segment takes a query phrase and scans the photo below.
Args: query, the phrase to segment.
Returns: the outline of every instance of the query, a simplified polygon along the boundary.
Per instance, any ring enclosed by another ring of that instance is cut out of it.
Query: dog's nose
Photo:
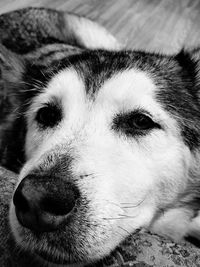
[[[32,230],[36,232],[46,232],[56,230],[65,223],[67,219],[74,209],[75,206],[80,195],[79,191],[77,187],[71,183],[67,182],[60,178],[55,178],[43,176],[31,175],[27,175],[21,182],[17,188],[15,192],[13,197],[13,201],[15,208],[16,215],[19,221],[23,226]]]

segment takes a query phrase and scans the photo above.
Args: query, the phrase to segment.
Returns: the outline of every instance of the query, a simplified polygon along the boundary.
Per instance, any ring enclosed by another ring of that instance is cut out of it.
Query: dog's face
[[[47,261],[62,264],[93,261],[106,255],[129,234],[142,227],[148,227],[160,211],[173,206],[188,187],[191,177],[195,177],[197,156],[196,149],[199,144],[199,113],[195,74],[189,71],[185,63],[192,62],[186,56],[168,57],[138,52],[116,52],[95,51],[80,53],[42,70],[38,67],[37,71],[28,69],[23,77],[33,76],[33,80],[37,79],[37,87],[33,86],[33,94],[27,98],[27,90],[21,90],[20,99],[26,98],[25,109],[22,104],[23,121],[26,125],[24,148],[26,161],[20,173],[19,183],[14,196],[14,204],[11,205],[10,220],[13,232],[19,244]],[[31,84],[26,78],[24,84]]]

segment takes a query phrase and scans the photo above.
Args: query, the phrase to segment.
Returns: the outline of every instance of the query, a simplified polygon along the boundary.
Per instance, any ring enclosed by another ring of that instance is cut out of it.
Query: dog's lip
[[[62,265],[66,265],[67,263],[67,265],[75,263],[71,260],[67,260],[67,259],[60,256],[55,257],[44,251],[35,251],[35,254],[45,261],[49,263],[61,265],[62,267]]]

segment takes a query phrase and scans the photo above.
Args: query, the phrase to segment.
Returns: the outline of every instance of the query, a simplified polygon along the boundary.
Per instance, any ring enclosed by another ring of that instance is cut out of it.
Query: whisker
[[[135,204],[135,203],[124,202],[123,204],[123,202],[119,204],[122,205],[121,207],[124,209],[125,208],[126,209],[131,208],[135,208],[139,206],[145,201],[146,197],[145,195],[144,199],[143,199],[139,202]],[[126,206],[123,206],[124,205]]]
[[[104,217],[101,219],[106,220],[114,220],[129,219],[135,219],[136,217],[136,216],[122,215],[119,217]]]
[[[123,234],[118,231],[115,232],[122,237],[124,240],[125,236]]]
[[[120,226],[117,227],[121,229],[130,235],[133,234],[131,233],[127,230],[124,228]]]
[[[116,220],[123,219],[121,217],[117,217],[113,218],[115,217],[111,218],[112,217],[108,218],[110,217],[106,218],[101,218],[104,220]]]
[[[119,216],[121,216],[123,218],[135,218],[137,216],[132,216],[124,214],[119,214]]]

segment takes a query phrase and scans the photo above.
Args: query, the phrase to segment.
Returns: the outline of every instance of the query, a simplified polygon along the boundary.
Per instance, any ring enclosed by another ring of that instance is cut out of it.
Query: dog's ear
[[[199,94],[197,94],[200,99],[200,46],[199,48],[191,49],[182,49],[175,57],[175,58],[178,62],[182,68],[182,74],[183,74],[185,79],[187,79],[188,76],[192,82],[193,80],[193,82],[195,86],[194,90]]]
[[[65,36],[65,41],[81,48],[94,49],[118,50],[119,50],[124,47],[119,43],[112,34],[107,31],[104,27],[93,21],[84,17],[79,17],[79,16],[67,13],[63,13],[64,24],[62,26],[63,33]]]

